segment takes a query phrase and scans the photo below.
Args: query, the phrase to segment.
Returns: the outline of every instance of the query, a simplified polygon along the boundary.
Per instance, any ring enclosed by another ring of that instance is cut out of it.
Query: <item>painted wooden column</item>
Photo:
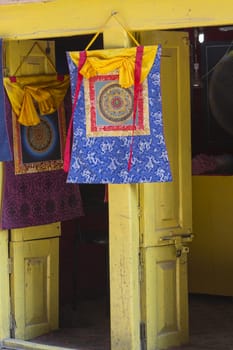
[[[1,344],[1,340],[10,336],[10,310],[9,287],[9,277],[8,254],[8,230],[0,230],[0,255],[1,259],[0,266],[0,277],[1,275],[0,288],[0,346]],[[3,163],[0,163],[0,204],[2,195],[1,194],[3,186],[2,187],[3,181]]]
[[[0,285],[1,283],[0,294],[0,341],[5,338],[8,338],[10,335],[10,314],[9,291],[9,285],[8,262],[8,233],[5,229],[4,231],[0,231],[0,254],[1,258],[0,271],[1,280]]]
[[[139,273],[138,269],[139,263],[139,235],[137,185],[123,184],[125,185],[109,185],[109,231],[110,293],[111,350],[127,350],[131,349],[136,350],[140,350],[140,312],[139,289]],[[104,33],[104,47],[109,48],[130,47],[130,41],[127,33],[117,23],[117,27],[108,28]],[[109,25],[116,24],[114,19],[110,19]]]
[[[110,278],[111,332],[111,350],[127,350],[131,349],[136,350],[140,350],[140,338],[139,331],[140,317],[139,294],[139,273],[138,268],[139,264],[138,259],[139,244],[138,219],[137,194],[137,185],[109,185],[109,219],[110,225],[109,250],[110,260]]]

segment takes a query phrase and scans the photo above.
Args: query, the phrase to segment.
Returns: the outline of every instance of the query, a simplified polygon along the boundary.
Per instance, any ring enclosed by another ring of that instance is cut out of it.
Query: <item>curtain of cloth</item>
[[[10,161],[4,163],[4,186],[2,204],[2,208],[1,223],[2,229],[6,229],[26,227],[30,226],[48,224],[53,222],[70,220],[84,215],[82,200],[78,184],[66,184],[66,175],[63,170],[45,172],[30,174],[14,175],[14,163]],[[8,99],[6,96],[6,112],[8,129],[11,143],[13,142],[12,135],[12,118],[11,120],[12,110]]]

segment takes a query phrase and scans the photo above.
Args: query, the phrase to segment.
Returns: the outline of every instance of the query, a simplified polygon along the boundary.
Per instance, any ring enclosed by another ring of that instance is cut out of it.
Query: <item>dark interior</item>
[[[106,195],[107,191],[107,187],[103,185],[88,185],[80,184],[80,189],[84,212],[84,216],[78,218],[73,220],[62,222],[62,233],[60,241],[60,326],[66,326],[67,321],[64,313],[67,309],[75,311],[78,305],[78,301],[84,299],[92,299],[105,298],[109,295],[108,274],[108,205]],[[83,51],[93,37],[92,35],[83,35],[83,36],[64,38],[55,38],[56,67],[59,74],[69,74],[66,56],[66,51]],[[99,35],[90,48],[90,50],[103,48],[103,36]],[[71,102],[68,95],[66,111],[67,109],[69,114],[71,110]],[[71,115],[67,115],[68,120]]]

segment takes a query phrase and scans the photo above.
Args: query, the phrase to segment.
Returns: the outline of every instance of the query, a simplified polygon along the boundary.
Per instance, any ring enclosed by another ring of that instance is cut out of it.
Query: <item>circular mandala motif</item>
[[[39,125],[33,126],[27,128],[27,141],[29,145],[34,152],[44,152],[49,149],[52,143],[53,138],[53,134],[52,129],[50,125],[45,119],[41,119],[41,121]]]
[[[99,93],[98,100],[98,109],[100,114],[104,119],[113,123],[125,122],[132,117],[133,109],[133,103],[134,103],[132,90],[129,88],[122,88],[119,84],[115,83],[109,83],[102,88]]]

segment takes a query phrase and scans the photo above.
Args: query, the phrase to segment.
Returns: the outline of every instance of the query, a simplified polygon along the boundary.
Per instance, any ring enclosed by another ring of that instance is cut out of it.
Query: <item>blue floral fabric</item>
[[[136,183],[167,182],[172,181],[172,177],[163,132],[162,109],[160,86],[160,71],[161,49],[159,45],[155,60],[146,81],[148,94],[147,99],[149,119],[149,133],[130,135],[125,136],[124,133],[110,136],[90,136],[87,132],[86,104],[85,99],[87,99],[84,90],[85,77],[83,81],[80,90],[77,104],[74,112],[73,129],[73,138],[70,167],[68,172],[67,181],[69,183],[103,184],[106,183],[117,184]],[[77,73],[77,68],[67,52],[67,57],[70,73],[72,97],[74,102]],[[128,162],[130,154],[130,145],[133,140],[132,166],[128,171]],[[101,107],[104,108],[105,104]]]
[[[3,43],[1,38],[0,40],[0,112],[0,161],[7,161],[12,160],[12,154],[9,141],[9,138],[6,125],[5,100],[5,96],[3,82],[3,68],[2,70],[3,64],[3,56],[2,58],[3,52]]]

